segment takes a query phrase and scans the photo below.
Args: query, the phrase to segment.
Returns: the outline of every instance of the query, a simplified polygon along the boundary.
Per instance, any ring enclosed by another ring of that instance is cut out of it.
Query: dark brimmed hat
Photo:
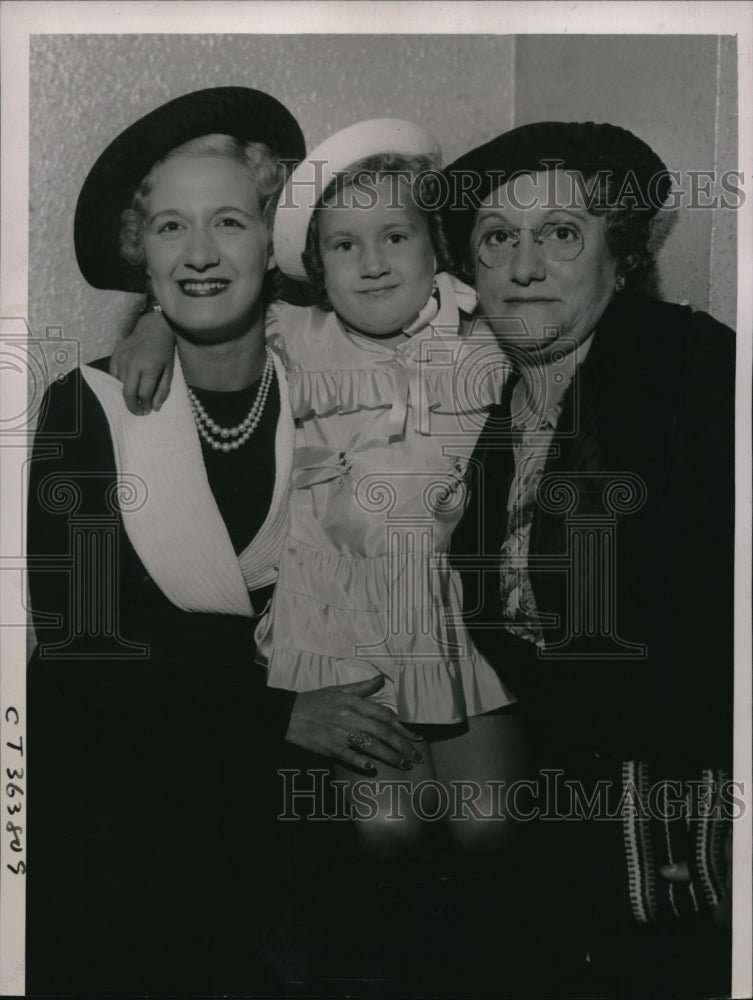
[[[144,274],[119,256],[119,238],[122,216],[142,180],[154,165],[172,150],[191,140],[207,134],[225,134],[241,140],[265,143],[280,158],[297,163],[305,154],[305,143],[300,127],[292,115],[278,100],[263,92],[245,87],[215,87],[181,96],[155,109],[127,128],[104,150],[86,178],[77,203],[74,226],[75,251],[79,267],[86,280],[96,288],[138,292],[145,292]]]
[[[457,247],[464,245],[472,229],[476,211],[484,199],[509,178],[519,173],[560,169],[591,173],[606,170],[612,172],[618,185],[629,178],[632,191],[649,214],[653,215],[667,198],[672,183],[666,166],[647,144],[626,129],[610,124],[554,122],[539,122],[515,128],[468,152],[446,168],[445,172],[450,183],[446,219],[450,237]]]

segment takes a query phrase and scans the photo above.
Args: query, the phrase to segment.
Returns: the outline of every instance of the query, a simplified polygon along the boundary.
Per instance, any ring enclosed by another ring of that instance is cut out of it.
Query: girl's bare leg
[[[423,763],[414,763],[409,771],[376,762],[377,770],[375,775],[354,775],[353,771],[340,766],[335,766],[335,777],[348,782],[347,797],[361,847],[370,856],[384,860],[402,857],[417,853],[423,833],[420,810],[433,808],[426,795],[421,795],[421,807],[418,812],[411,806],[415,786],[424,781],[434,782],[434,771],[430,752],[426,743],[420,743],[420,751],[424,757]],[[426,787],[430,797],[433,789]]]
[[[462,733],[433,741],[431,745],[432,758],[437,779],[448,789],[450,808],[448,815],[448,826],[453,839],[465,850],[490,854],[505,848],[517,831],[515,821],[506,815],[506,788],[526,773],[526,741],[523,725],[514,710],[468,718],[468,729]]]

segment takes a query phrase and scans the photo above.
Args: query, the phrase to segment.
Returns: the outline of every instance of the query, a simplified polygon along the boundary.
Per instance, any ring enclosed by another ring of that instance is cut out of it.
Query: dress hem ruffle
[[[401,662],[385,657],[383,669],[379,670],[379,661],[354,660],[336,660],[326,656],[273,646],[270,652],[267,685],[300,692],[364,681],[379,675],[384,676],[385,684],[371,699],[394,710],[400,720],[407,723],[451,725],[511,704],[514,700],[507,692],[496,674],[489,665],[475,657],[470,661],[415,661]]]

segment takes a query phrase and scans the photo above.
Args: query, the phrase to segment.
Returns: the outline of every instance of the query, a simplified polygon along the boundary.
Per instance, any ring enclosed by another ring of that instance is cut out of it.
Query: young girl
[[[285,358],[297,433],[288,534],[280,556],[279,578],[270,608],[256,635],[270,686],[302,691],[382,676],[385,684],[375,697],[426,736],[423,757],[378,765],[379,786],[343,769],[338,776],[350,782],[353,814],[365,847],[376,855],[391,856],[417,844],[423,819],[449,816],[452,835],[468,848],[494,851],[507,839],[501,787],[520,774],[523,741],[509,695],[493,669],[474,651],[462,622],[459,580],[448,564],[447,548],[465,501],[464,472],[489,405],[497,401],[508,366],[493,341],[458,336],[461,314],[475,307],[474,292],[437,268],[446,257],[437,205],[439,153],[435,140],[416,124],[386,119],[359,123],[336,134],[311,153],[290,176],[276,213],[274,239],[277,266],[291,278],[307,279],[321,294],[320,308],[278,307],[267,319],[267,337]],[[345,737],[355,751],[371,749],[366,733],[352,732]],[[365,757],[358,762],[367,772],[375,769]]]

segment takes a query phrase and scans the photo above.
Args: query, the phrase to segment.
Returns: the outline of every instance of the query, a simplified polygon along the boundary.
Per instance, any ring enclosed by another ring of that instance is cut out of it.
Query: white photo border
[[[751,964],[751,701],[751,421],[751,387],[753,311],[753,186],[753,6],[749,3],[536,2],[257,2],[182,2],[117,2],[5,2],[0,5],[2,122],[0,273],[0,378],[6,377],[5,345],[18,336],[18,323],[28,316],[29,192],[29,39],[36,34],[386,34],[581,34],[736,35],[738,42],[739,169],[744,172],[747,197],[738,214],[737,411],[736,705],[734,778],[745,783],[747,815],[734,829],[733,998],[753,995]],[[0,725],[3,732],[0,761],[4,789],[6,769],[18,763],[10,746],[17,743],[24,717],[26,640],[23,589],[23,492],[20,483],[27,456],[26,443],[16,442],[0,447],[0,623]],[[24,883],[7,868],[24,855],[10,857],[5,822],[0,830],[0,995],[23,994]],[[7,391],[0,396],[0,422],[25,408],[21,382],[5,379]],[[232,25],[232,31],[222,32],[222,24]]]

